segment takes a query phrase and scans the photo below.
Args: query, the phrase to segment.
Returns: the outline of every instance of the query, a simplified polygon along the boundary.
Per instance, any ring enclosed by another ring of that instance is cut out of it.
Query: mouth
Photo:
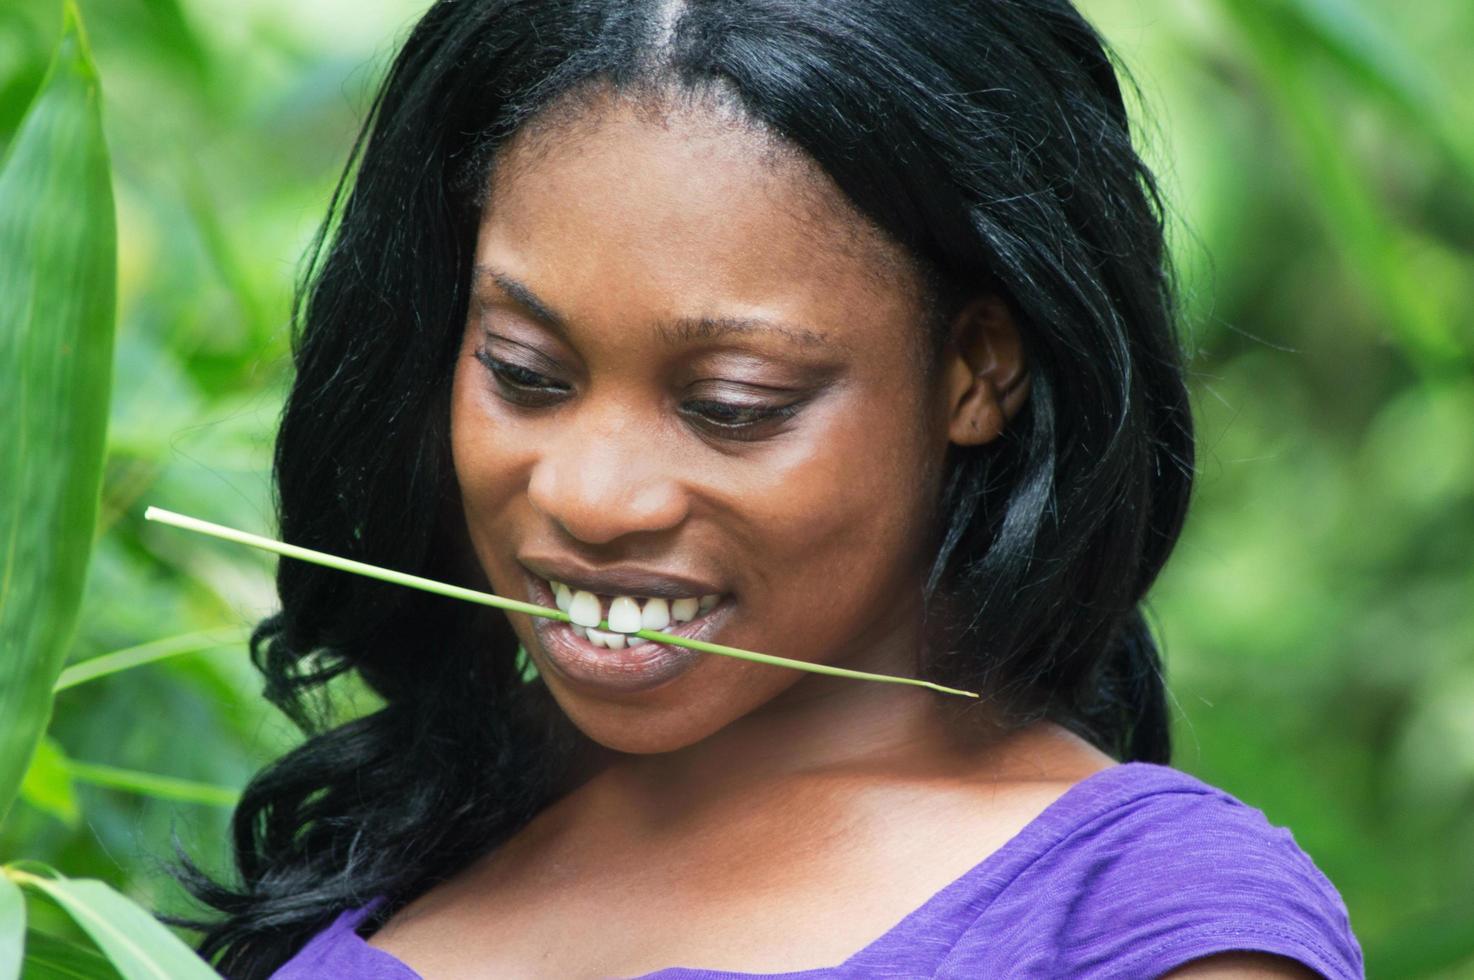
[[[709,639],[729,617],[735,607],[730,596],[718,593],[666,597],[601,594],[579,589],[526,572],[530,601],[569,613],[571,623],[532,616],[532,625],[549,663],[567,680],[604,691],[623,693],[646,691],[663,685],[692,668],[703,656],[702,652],[630,635],[641,629],[652,629],[691,639]],[[609,629],[600,629],[599,623],[607,623]]]

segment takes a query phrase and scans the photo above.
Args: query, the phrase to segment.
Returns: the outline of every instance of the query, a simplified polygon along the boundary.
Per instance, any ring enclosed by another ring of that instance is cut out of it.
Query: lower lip
[[[669,682],[692,667],[704,655],[701,651],[649,641],[634,647],[612,650],[596,646],[573,631],[572,624],[535,615],[532,619],[534,631],[552,667],[565,678],[584,686],[617,693],[645,692]],[[693,620],[662,631],[690,639],[706,639],[718,629],[731,612],[732,606],[725,598],[715,606]],[[534,575],[527,574],[531,599],[535,604],[556,608],[556,601],[546,582]]]

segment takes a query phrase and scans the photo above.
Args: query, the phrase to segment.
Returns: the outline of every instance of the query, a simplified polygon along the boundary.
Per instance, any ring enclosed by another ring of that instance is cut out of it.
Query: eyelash
[[[765,423],[792,417],[801,408],[798,403],[780,406],[750,406],[711,400],[699,400],[685,403],[682,413],[698,419],[699,423],[722,438],[743,441],[752,441],[762,437],[754,431]],[[540,407],[550,404],[568,390],[549,378],[516,364],[498,359],[482,348],[474,354],[492,376],[503,398],[522,407]],[[730,421],[734,416],[747,415],[744,421],[734,422],[712,417],[701,410],[712,411]]]

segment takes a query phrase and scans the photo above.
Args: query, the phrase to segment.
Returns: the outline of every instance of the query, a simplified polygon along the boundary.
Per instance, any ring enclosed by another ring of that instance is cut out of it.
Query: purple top
[[[685,967],[669,967],[634,980],[742,980],[757,977],[791,980],[1006,976],[1152,979],[1196,958],[1235,949],[1286,955],[1333,980],[1364,977],[1362,955],[1341,897],[1285,829],[1272,826],[1261,812],[1175,768],[1130,762],[1101,771],[1076,784],[1007,843],[915,909],[884,934],[837,966],[777,974],[753,974]],[[272,980],[305,980],[326,977],[374,980],[422,980],[409,966],[369,944],[354,931],[376,904],[344,912],[275,974]]]

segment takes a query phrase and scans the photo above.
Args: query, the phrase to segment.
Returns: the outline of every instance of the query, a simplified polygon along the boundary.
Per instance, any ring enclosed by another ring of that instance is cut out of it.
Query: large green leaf
[[[0,170],[0,397],[5,403],[4,425],[0,425],[0,719],[0,820],[8,810],[50,715],[52,690],[74,630],[97,514],[109,400],[115,312],[116,232],[109,163],[102,129],[99,81],[75,6],[68,2],[62,36],[43,84]]]
[[[20,889],[4,872],[0,870],[0,979],[18,976],[26,928],[24,897]]]
[[[63,908],[92,939],[122,976],[130,980],[211,980],[218,976],[196,953],[146,911],[101,881],[86,879],[69,879],[56,874],[32,873],[12,868],[8,873],[22,884],[40,890]]]
[[[92,949],[37,930],[26,933],[24,957],[20,976],[22,980],[118,980],[121,975],[104,957]]]

